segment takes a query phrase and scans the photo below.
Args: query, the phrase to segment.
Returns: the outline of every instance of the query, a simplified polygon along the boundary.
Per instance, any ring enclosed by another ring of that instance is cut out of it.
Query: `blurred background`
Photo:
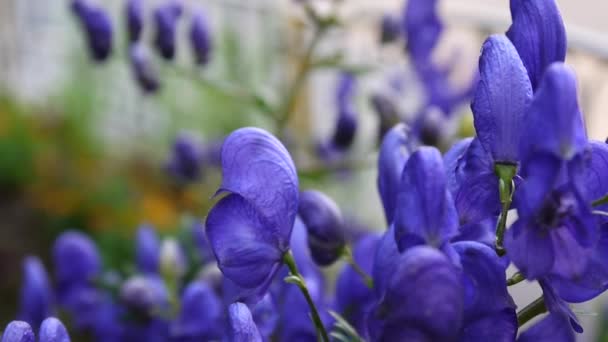
[[[511,23],[507,0],[440,0],[440,16],[445,26],[432,60],[449,70],[444,81],[453,89],[462,89],[462,98],[447,110],[429,106],[429,86],[410,66],[403,39],[385,36],[384,15],[402,16],[404,0],[370,0],[312,1],[310,7],[323,18],[336,18],[340,22],[317,34],[305,9],[295,0],[184,0],[185,12],[177,27],[176,57],[165,61],[150,47],[148,57],[160,86],[154,92],[145,89],[136,81],[133,58],[125,25],[124,0],[106,0],[97,2],[109,13],[115,32],[111,55],[101,63],[90,56],[83,28],[66,1],[2,0],[0,4],[0,275],[0,323],[7,322],[15,316],[23,256],[34,254],[48,261],[53,238],[66,229],[80,229],[92,235],[100,246],[106,267],[124,267],[124,261],[131,258],[133,233],[140,224],[149,223],[163,234],[174,234],[195,218],[202,219],[212,203],[210,199],[221,179],[217,164],[217,151],[223,137],[236,128],[253,125],[268,129],[281,137],[296,160],[303,188],[322,189],[335,199],[355,229],[384,230],[385,223],[376,185],[375,165],[379,129],[398,118],[415,120],[421,111],[427,114],[421,135],[445,150],[456,138],[473,134],[466,94],[474,79],[480,46],[487,35],[505,31]],[[603,113],[608,103],[608,3],[591,0],[558,0],[568,33],[569,49],[567,61],[576,71],[580,86],[580,98],[590,137],[603,140],[608,136],[608,117]],[[326,142],[336,142],[335,133],[341,113],[337,96],[345,74],[356,77],[355,91],[350,95],[358,123],[354,141],[334,151]],[[189,39],[189,20],[197,7],[204,11],[211,43],[208,62],[197,64]],[[575,307],[587,331],[584,341],[592,341],[602,326],[602,305],[593,302]],[[202,156],[193,174],[176,170],[175,162],[183,141],[196,145]],[[514,288],[516,299],[526,304],[541,291],[524,283]],[[144,27],[142,41],[152,42],[155,32],[152,24]],[[388,120],[378,98],[388,99],[392,106]],[[152,10],[160,1],[145,1],[146,17],[151,20]]]

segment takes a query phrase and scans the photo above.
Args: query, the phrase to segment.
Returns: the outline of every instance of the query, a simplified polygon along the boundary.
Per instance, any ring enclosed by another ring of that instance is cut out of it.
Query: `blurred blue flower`
[[[298,208],[298,180],[294,164],[287,150],[274,136],[263,130],[254,128],[242,128],[231,133],[224,142],[222,150],[222,165],[223,177],[222,184],[217,193],[227,192],[228,194],[215,204],[207,216],[206,227],[208,238],[218,262],[218,266],[225,276],[242,288],[239,299],[259,300],[282,265],[283,255],[289,250],[289,241]]]
[[[181,310],[178,316],[172,324],[171,331],[171,337],[181,341],[197,341],[220,340],[223,332],[222,316],[223,316],[222,302],[214,292],[212,288],[205,283],[200,281],[193,281],[184,290],[181,300]]]
[[[144,93],[155,93],[160,87],[160,83],[157,69],[155,67],[152,62],[152,56],[148,48],[143,43],[135,42],[129,48],[129,55],[133,76]]]
[[[139,272],[149,274],[158,274],[159,270],[160,241],[156,232],[152,226],[144,224],[137,229],[135,240],[135,249],[136,265]]]
[[[166,165],[166,169],[172,177],[174,177],[177,181],[187,183],[197,181],[202,176],[203,151],[202,144],[194,137],[186,133],[181,133],[175,139],[169,159]]]
[[[174,58],[176,51],[176,34],[178,21],[182,14],[183,10],[181,2],[177,0],[166,0],[154,10],[154,19],[156,27],[154,42],[156,48],[161,57],[167,60],[171,60]]]
[[[82,28],[86,34],[88,44],[91,56],[95,61],[104,61],[109,57],[112,51],[112,43],[113,33],[111,19],[105,10],[101,8],[91,4],[86,0],[72,0],[72,10],[79,20]]]
[[[126,21],[128,32],[129,41],[132,43],[136,42],[140,39],[143,28],[144,20],[144,11],[143,0],[127,0],[125,6],[126,17]]]
[[[190,43],[196,63],[200,65],[206,65],[209,61],[212,48],[212,38],[207,18],[205,12],[199,9],[193,14],[191,21],[189,39],[190,37]]]
[[[6,327],[3,333],[1,342],[35,342],[35,336],[33,331],[31,327],[27,322],[21,321],[11,321]]]
[[[53,261],[55,272],[55,281],[59,290],[60,300],[65,292],[77,287],[90,285],[101,274],[101,259],[96,246],[90,238],[81,232],[73,231],[66,231],[59,236],[55,241],[53,247]]]
[[[228,308],[228,318],[229,322],[228,333],[228,341],[233,342],[262,342],[263,340],[257,327],[252,317],[252,315],[247,305],[239,302],[231,304]]]
[[[151,317],[159,312],[166,309],[168,305],[168,295],[167,290],[163,281],[158,275],[147,275],[145,276],[137,275],[129,278],[121,285],[119,296],[122,304],[131,310],[146,317]]]
[[[40,259],[36,257],[30,256],[23,261],[23,279],[20,294],[20,298],[18,319],[25,321],[35,327],[39,327],[43,320],[47,317],[51,315],[52,311],[53,298],[51,286],[48,277],[47,273]]]
[[[327,266],[333,263],[340,258],[346,243],[343,228],[343,219],[339,208],[333,200],[322,192],[315,190],[308,190],[300,192],[300,198],[298,210],[298,214],[306,227],[308,234],[308,244],[313,259],[318,265]]]
[[[54,317],[47,317],[41,324],[39,334],[39,342],[70,342],[70,338],[68,333],[65,327],[62,322],[58,319]]]

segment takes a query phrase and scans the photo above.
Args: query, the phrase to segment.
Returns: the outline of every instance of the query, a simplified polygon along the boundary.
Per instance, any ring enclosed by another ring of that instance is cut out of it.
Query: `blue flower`
[[[92,5],[85,0],[74,0],[72,3],[72,8],[87,36],[87,41],[92,58],[97,61],[103,61],[107,59],[111,53],[112,49],[112,41],[113,33],[111,20],[106,11],[99,7]]]
[[[33,331],[31,327],[27,322],[21,321],[13,321],[8,324],[3,333],[1,342],[35,342],[35,336]]]
[[[154,10],[154,17],[156,28],[154,43],[160,55],[167,60],[171,60],[174,58],[176,49],[176,36],[177,24],[183,10],[181,3],[176,0],[168,0]]]
[[[30,256],[25,259],[23,263],[23,280],[20,295],[20,311],[18,317],[19,319],[27,322],[33,326],[39,326],[45,318],[51,315],[53,302],[50,284],[47,273],[42,263],[39,258]]]
[[[153,227],[146,225],[141,225],[137,231],[135,239],[135,251],[136,265],[139,272],[151,274],[158,274],[159,270],[160,241]]]
[[[554,62],[563,62],[565,58],[567,45],[565,28],[555,0],[511,0],[510,3],[512,20],[513,22],[506,34],[515,46],[527,70],[533,90],[537,88],[547,67]]]
[[[252,315],[249,309],[245,304],[238,302],[232,304],[228,307],[229,335],[228,340],[232,342],[262,342],[263,340],[259,331],[252,317]]]
[[[89,285],[101,274],[101,259],[96,246],[90,238],[81,232],[73,231],[68,231],[61,234],[55,241],[53,248],[53,260],[55,272],[55,280],[61,294],[62,292],[80,286]]]
[[[306,228],[308,233],[308,245],[310,249],[313,260],[319,265],[326,266],[331,264],[340,258],[346,243],[343,228],[343,219],[339,208],[333,200],[322,192],[314,190],[308,190],[300,193],[300,199],[298,213]]]
[[[458,216],[451,195],[448,190],[442,156],[437,149],[430,147],[421,147],[409,157],[404,168],[397,198],[397,205],[395,217],[395,239],[401,252],[412,246],[426,244],[438,248],[443,248],[447,242],[457,234],[458,224]]]
[[[129,40],[132,43],[137,41],[140,39],[144,21],[144,11],[143,0],[127,0],[125,6],[126,18]]]
[[[377,186],[383,206],[386,220],[389,225],[392,223],[395,215],[395,209],[397,205],[397,197],[400,187],[402,172],[406,162],[414,147],[410,139],[406,125],[402,124],[398,124],[391,129],[384,137],[379,151],[378,162],[378,171]]]
[[[180,340],[189,340],[194,341],[205,340],[219,340],[223,331],[222,326],[222,317],[223,313],[221,300],[217,296],[211,287],[205,283],[200,281],[194,281],[187,286],[183,293],[181,302],[182,306],[180,313],[173,323],[171,330],[171,336]]]
[[[172,149],[171,154],[167,163],[166,168],[170,175],[180,182],[193,182],[199,179],[202,174],[202,159],[203,155],[202,146],[194,137],[184,133],[182,133],[176,137]]]
[[[492,35],[485,41],[479,62],[480,77],[471,106],[477,137],[483,147],[496,163],[516,164],[519,160],[518,150],[523,127],[526,123],[524,119],[526,110],[532,100],[532,90],[526,70],[514,46],[504,35]]]
[[[581,180],[585,175],[588,146],[581,113],[578,107],[576,95],[576,82],[572,71],[561,63],[555,63],[547,69],[529,110],[528,119],[521,146],[523,184],[516,193],[517,199],[518,219],[505,236],[505,245],[514,264],[530,279],[534,279],[552,274],[567,278],[572,278],[580,276],[587,264],[597,238],[598,228],[591,214],[591,209]]]
[[[354,99],[356,91],[356,78],[352,73],[346,72],[342,72],[339,76],[338,83],[336,88],[335,99],[337,111],[337,119],[330,142],[322,143],[319,147],[319,152],[323,158],[330,159],[339,155],[348,149],[354,142],[358,124],[358,114],[355,106]]]
[[[159,89],[160,85],[157,70],[152,63],[151,55],[148,48],[143,44],[139,42],[134,42],[129,48],[129,55],[133,76],[144,93],[154,93]]]
[[[193,51],[196,63],[203,66],[209,62],[212,45],[210,30],[205,13],[199,9],[193,15],[190,28],[190,42],[192,50]]]
[[[41,324],[39,334],[39,342],[70,342],[70,338],[66,329],[62,322],[58,319],[54,317],[47,317]]]
[[[124,282],[121,287],[119,292],[121,302],[133,311],[146,317],[151,317],[158,312],[164,309],[168,306],[168,297],[167,290],[161,278],[157,275],[137,276],[131,277]]]
[[[407,48],[409,54],[412,58],[414,63],[428,63],[431,59],[431,55],[436,45],[443,30],[443,25],[437,14],[437,0],[414,0],[408,2],[404,9],[403,24],[403,30],[406,34]]]
[[[222,161],[223,181],[218,193],[228,192],[209,212],[206,223],[207,236],[218,261],[218,265],[223,274],[243,289],[240,295],[242,299],[253,296],[259,299],[266,290],[281,266],[283,257],[289,248],[289,242],[298,207],[298,180],[294,164],[287,150],[274,136],[263,130],[254,128],[244,128],[235,131],[226,138],[222,150]]]

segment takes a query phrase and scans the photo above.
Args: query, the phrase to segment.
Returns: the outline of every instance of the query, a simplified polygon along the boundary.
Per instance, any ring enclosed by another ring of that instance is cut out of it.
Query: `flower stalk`
[[[516,165],[508,164],[503,164],[497,163],[495,166],[495,172],[499,180],[499,188],[501,207],[501,213],[497,223],[495,248],[498,255],[503,256],[506,252],[503,245],[504,241],[504,234],[506,230],[506,226],[508,211],[511,205],[514,188],[514,184],[513,179],[516,173],[517,169]]]

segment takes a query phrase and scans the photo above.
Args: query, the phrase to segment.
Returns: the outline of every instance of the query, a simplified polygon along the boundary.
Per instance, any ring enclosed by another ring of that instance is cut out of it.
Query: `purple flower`
[[[180,182],[193,182],[199,179],[202,174],[202,145],[194,137],[184,133],[182,133],[176,137],[169,159],[166,166],[167,171],[177,180]]]
[[[144,93],[155,93],[160,87],[157,70],[152,63],[151,54],[146,46],[139,42],[134,42],[129,48],[129,54],[133,76]]]
[[[204,340],[216,340],[220,339],[222,332],[222,317],[223,313],[221,301],[209,286],[203,282],[199,281],[194,281],[186,287],[182,296],[182,307],[180,312],[171,329],[171,335],[179,340],[189,340],[193,341]]]
[[[108,58],[112,50],[112,39],[113,33],[111,20],[106,11],[99,7],[92,5],[85,0],[74,0],[72,3],[72,8],[87,36],[87,41],[92,58],[97,61],[103,61]]]
[[[438,248],[443,248],[446,243],[456,235],[458,227],[458,216],[451,195],[448,191],[442,157],[437,149],[430,147],[421,147],[411,155],[404,167],[397,197],[397,205],[395,213],[395,239],[401,252],[412,246],[426,244]]]
[[[42,263],[39,258],[30,256],[25,259],[23,263],[23,280],[20,295],[20,311],[18,316],[20,320],[26,321],[33,326],[39,326],[45,318],[51,315],[52,296],[51,289],[47,273]]]
[[[222,150],[222,160],[223,182],[217,193],[228,193],[209,212],[206,223],[207,235],[222,273],[242,289],[239,297],[259,299],[266,290],[282,264],[283,255],[289,250],[289,241],[296,216],[298,205],[298,180],[294,164],[287,150],[275,137],[263,130],[255,128],[242,128],[232,133],[226,138]]]
[[[525,331],[518,337],[517,342],[534,342],[541,341],[564,342],[576,342],[576,337],[574,332],[569,325],[569,320],[567,316],[556,314],[549,314],[541,320]]]
[[[157,50],[162,57],[167,60],[171,60],[174,58],[176,49],[176,36],[177,24],[183,10],[181,3],[176,0],[168,0],[155,9],[154,14],[154,20],[156,25],[156,29],[154,42]]]
[[[335,202],[322,192],[314,190],[308,190],[300,193],[300,199],[298,213],[301,219],[305,225],[308,233],[308,243],[313,259],[318,265],[327,266],[339,259],[345,246],[345,238],[343,230],[343,219],[339,208]]]
[[[193,15],[190,28],[190,42],[196,63],[203,66],[209,62],[212,45],[210,30],[205,12],[201,10],[199,10]]]
[[[53,260],[55,272],[55,279],[60,291],[83,285],[89,285],[101,272],[101,259],[96,246],[90,238],[81,232],[73,231],[68,231],[61,234],[55,241],[53,248]]]
[[[440,20],[437,14],[437,0],[414,0],[408,1],[404,10],[403,23],[403,31],[405,32],[407,40],[407,47],[409,54],[413,59],[415,63],[426,62],[430,61],[432,52],[438,41],[443,29],[443,25]]]
[[[259,331],[252,317],[252,315],[247,305],[238,302],[232,304],[228,307],[229,333],[229,341],[234,342],[262,342],[263,340]]]
[[[140,276],[136,275],[126,280],[121,286],[119,295],[122,303],[130,309],[147,317],[151,317],[157,312],[168,307],[168,299],[167,290],[161,278],[155,275]]]
[[[136,234],[135,243],[136,264],[139,272],[150,274],[157,274],[159,271],[159,264],[160,242],[154,228],[148,225],[141,225],[138,229]]]
[[[35,342],[35,336],[33,331],[31,327],[27,322],[21,321],[11,321],[6,327],[3,333],[1,342]]]
[[[394,41],[400,38],[401,34],[401,20],[398,16],[392,15],[387,13],[382,16],[381,23],[381,28],[380,43],[389,43]]]
[[[516,164],[519,160],[518,150],[523,127],[527,123],[523,120],[525,112],[531,101],[532,95],[532,89],[524,66],[515,48],[505,36],[499,35],[492,35],[485,41],[479,62],[480,77],[471,106],[477,137],[483,147],[496,163]]]
[[[519,220],[506,233],[505,245],[514,264],[530,279],[553,275],[569,278],[579,277],[585,269],[597,238],[598,229],[586,197],[584,186],[581,181],[585,175],[588,146],[581,114],[576,97],[576,82],[572,71],[560,63],[555,63],[547,69],[529,110],[528,119],[521,146],[523,184],[516,193]]]
[[[355,137],[357,126],[357,113],[353,102],[355,94],[356,82],[354,75],[347,73],[341,73],[336,93],[336,103],[338,110],[338,117],[331,142],[333,147],[340,151],[344,150],[351,146]]]
[[[66,329],[62,322],[58,319],[54,317],[47,317],[42,323],[40,327],[39,336],[39,342],[70,342],[70,338]]]
[[[196,220],[192,225],[190,229],[192,234],[191,237],[192,238],[196,253],[202,262],[202,264],[206,264],[213,261],[213,253],[209,244],[205,231],[205,225],[203,221]]]
[[[506,34],[516,48],[527,70],[533,90],[537,88],[547,67],[554,62],[564,62],[566,53],[566,35],[560,12],[554,0],[510,0],[511,15],[513,23]]]
[[[377,186],[383,206],[386,220],[389,226],[393,221],[397,204],[397,198],[400,187],[402,171],[414,147],[412,142],[409,136],[407,126],[403,124],[398,124],[388,131],[384,138],[379,152],[378,163],[378,171]]]
[[[126,22],[128,31],[129,41],[132,43],[137,41],[140,39],[144,21],[144,11],[143,0],[127,0],[125,7],[126,17]]]
[[[261,335],[265,340],[269,340],[277,327],[277,323],[279,318],[275,301],[272,295],[268,293],[257,303],[252,307],[251,312],[254,321]]]

